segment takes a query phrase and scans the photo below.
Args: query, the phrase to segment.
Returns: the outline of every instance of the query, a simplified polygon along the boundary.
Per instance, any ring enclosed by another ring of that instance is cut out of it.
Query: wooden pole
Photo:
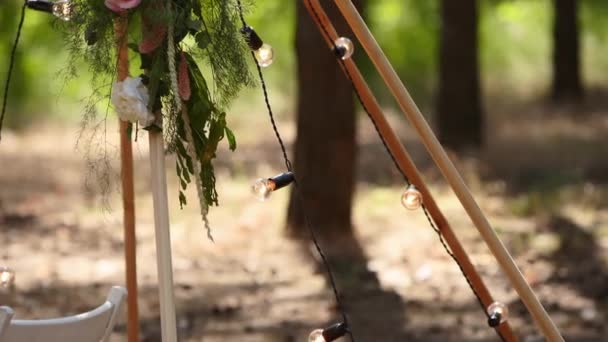
[[[403,111],[420,136],[426,148],[480,233],[487,245],[494,255],[539,327],[549,341],[563,341],[564,339],[515,264],[512,258],[475,201],[461,177],[443,149],[390,63],[355,7],[350,0],[335,0],[338,7],[363,46]]]
[[[127,333],[129,342],[139,342],[139,337],[138,288],[137,283],[136,246],[135,219],[134,185],[133,176],[133,160],[132,145],[128,130],[131,125],[127,122],[119,120],[121,163],[121,171],[123,214],[124,238],[125,262],[126,283],[128,295],[127,300]],[[122,16],[116,20],[115,28],[117,39],[118,62],[117,69],[117,74],[118,81],[122,81],[129,76],[128,44],[127,34],[128,20],[126,16]]]
[[[374,120],[379,131],[385,140],[389,149],[393,154],[400,168],[423,195],[425,205],[447,244],[465,273],[475,291],[486,308],[495,301],[475,268],[451,227],[432,196],[413,161],[388,122],[380,106],[360,72],[353,59],[346,59],[343,65],[351,79],[365,106]],[[309,0],[305,1],[307,8],[330,48],[334,46],[333,41],[339,37],[332,23],[318,0]],[[497,330],[506,341],[513,342],[518,341],[507,321],[499,326]],[[324,34],[326,31],[329,37]]]
[[[171,247],[168,201],[164,149],[164,144],[162,131],[150,130],[149,135],[151,174],[155,227],[155,234],[157,258],[157,264],[159,283],[159,292],[161,316],[161,333],[163,342],[177,342],[176,314],[175,308]]]

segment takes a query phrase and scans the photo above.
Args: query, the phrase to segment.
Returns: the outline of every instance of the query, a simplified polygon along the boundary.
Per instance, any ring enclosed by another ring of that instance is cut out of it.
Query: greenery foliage
[[[91,128],[95,132],[89,135],[89,148],[100,145],[91,141],[105,136],[105,130],[102,135],[95,133],[106,119],[96,120],[96,104],[107,95],[116,71],[117,59],[116,45],[118,40],[115,25],[119,16],[127,16],[129,46],[133,55],[138,55],[141,62],[140,69],[150,96],[148,107],[152,113],[161,113],[165,124],[165,135],[169,151],[177,154],[177,172],[182,186],[179,195],[180,203],[185,206],[186,198],[184,192],[193,177],[196,181],[205,224],[208,205],[218,205],[218,194],[215,187],[216,180],[212,163],[219,144],[226,136],[231,150],[236,148],[236,138],[227,125],[225,108],[244,86],[251,85],[252,81],[247,62],[250,53],[239,32],[238,8],[236,2],[231,0],[144,0],[137,6],[121,13],[115,13],[106,6],[103,0],[72,0],[76,13],[69,22],[56,21],[55,26],[62,32],[70,55],[64,71],[70,78],[79,74],[80,61],[84,61],[93,77],[93,83],[99,85],[94,91],[84,112],[84,128]],[[209,87],[199,65],[201,61],[210,71],[213,86]],[[97,172],[97,179],[108,179]],[[180,67],[180,75],[176,72],[178,63]],[[158,129],[159,125],[145,128]],[[109,187],[106,181],[101,188]]]
[[[86,112],[105,111],[109,85],[114,74],[115,62],[113,18],[117,15],[105,8],[103,0],[74,0],[78,6],[78,15],[69,24],[59,21],[44,13],[28,11],[10,94],[10,111],[19,113],[7,116],[7,125],[14,127],[26,126],[33,120],[55,113],[64,115],[74,112],[77,102],[93,93]],[[210,135],[213,127],[224,125],[227,105],[243,87],[252,82],[246,64],[248,56],[239,35],[234,0],[175,0],[175,16],[159,10],[154,17],[157,24],[175,22],[179,48],[194,60],[189,71],[191,80],[206,80],[193,85],[195,96],[186,104],[190,115],[200,115],[192,120],[211,120],[197,124],[197,152],[205,154],[203,145],[216,146],[214,140],[233,136],[227,128],[220,134]],[[486,91],[516,89],[545,89],[550,81],[552,0],[480,0],[480,48],[483,84]],[[424,105],[432,102],[437,77],[436,68],[439,25],[439,0],[375,0],[367,2],[366,19],[415,98]],[[247,15],[248,21],[276,48],[277,60],[267,72],[274,89],[282,89],[286,98],[295,94],[293,75],[295,57],[293,47],[295,1],[256,0]],[[582,50],[585,82],[592,85],[603,84],[608,80],[608,20],[608,3],[604,0],[581,1]],[[165,128],[169,149],[179,155],[179,135],[183,133],[183,125],[172,106],[174,100],[166,76],[158,80],[161,90],[156,102],[165,114]],[[21,0],[4,0],[0,5],[0,65],[7,65],[8,54],[15,32]],[[140,9],[158,0],[143,0],[142,7],[129,13],[132,62],[140,59],[136,46],[142,39]],[[79,75],[67,84],[55,76],[58,70],[66,71],[69,76]],[[206,196],[210,203],[217,203],[217,192],[209,190]],[[167,75],[167,60],[159,63],[159,74]],[[209,160],[214,154],[206,154],[207,175],[213,174]],[[372,81],[376,75],[368,66],[364,71]],[[6,69],[0,68],[0,79],[4,80]],[[208,177],[206,183],[208,189],[215,179]],[[102,122],[95,119],[91,124],[97,128]],[[181,160],[189,171],[184,152]],[[180,180],[186,185],[190,182],[184,175]],[[142,71],[132,68],[132,73],[136,75]],[[104,153],[93,150],[91,156]],[[52,24],[61,34],[49,28]]]
[[[480,0],[480,26],[482,77],[486,90],[500,89],[501,93],[508,89],[545,89],[550,81],[551,37],[551,0]],[[20,115],[8,115],[7,125],[15,127],[26,125],[36,113],[68,115],[76,108],[75,104],[90,92],[89,78],[93,75],[83,63],[66,63],[66,52],[62,50],[61,36],[48,27],[54,20],[44,13],[28,12],[9,106]],[[368,0],[366,18],[377,38],[415,98],[423,104],[432,102],[437,77],[436,69],[439,21],[439,0]],[[274,89],[281,90],[286,97],[295,94],[293,77],[284,75],[293,75],[295,56],[293,50],[295,1],[256,0],[247,2],[252,4],[246,18],[274,47],[278,57],[272,67],[266,73]],[[581,1],[581,18],[584,77],[587,84],[598,85],[608,82],[608,59],[604,58],[608,53],[608,2],[601,0]],[[11,42],[14,37],[20,0],[3,0],[0,4],[0,64],[6,65]],[[56,71],[68,65],[76,65],[81,77],[66,84],[56,77]],[[213,77],[205,62],[200,68],[207,78]],[[204,61],[204,52],[191,51],[199,62]],[[141,30],[134,21],[131,36],[136,37]],[[60,110],[48,110],[56,106],[55,96],[62,99]],[[372,80],[376,75],[368,66],[364,71]],[[187,38],[182,44],[194,45],[195,41]],[[4,79],[6,70],[1,68],[0,79]],[[251,96],[242,100],[251,103]]]

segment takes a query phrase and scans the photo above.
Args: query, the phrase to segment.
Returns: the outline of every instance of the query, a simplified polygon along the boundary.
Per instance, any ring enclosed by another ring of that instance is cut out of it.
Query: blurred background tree
[[[580,52],[579,7],[578,0],[554,0],[553,49],[553,69],[552,92],[552,99],[556,102],[573,101],[577,102],[581,100],[583,96],[583,87],[581,77]]]
[[[607,0],[374,0],[365,2],[365,14],[370,27],[417,103],[447,145],[459,151],[472,147],[478,151],[458,164],[498,230],[521,263],[537,274],[527,273],[542,288],[543,301],[561,300],[563,326],[579,331],[599,330],[598,336],[606,336],[601,320],[606,314],[606,281],[605,251],[608,246],[606,156],[605,139],[608,85],[608,6]],[[428,329],[419,339],[444,329],[433,323],[448,310],[459,319],[440,320],[476,336],[486,330],[484,320],[472,326],[479,314],[467,288],[455,286],[461,279],[420,213],[411,213],[405,223],[397,200],[403,186],[367,119],[361,116],[347,83],[300,1],[253,0],[247,19],[276,51],[275,63],[264,71],[279,124],[299,174],[312,221],[322,234],[328,253],[345,251],[335,247],[335,235],[355,240],[355,232],[370,262],[354,263],[378,271],[380,281],[404,292],[379,302],[358,277],[340,280],[340,286],[364,289],[363,295],[353,296],[354,310],[379,320],[376,325],[355,325],[391,335],[402,323],[394,312],[408,312],[413,328]],[[40,246],[58,246],[47,270],[63,269],[64,279],[70,279],[72,258],[63,267],[54,262],[79,251],[90,246],[79,241],[108,241],[104,221],[87,226],[100,236],[82,235],[66,244],[55,244],[56,236],[73,237],[81,223],[70,206],[89,202],[80,200],[81,156],[56,151],[71,149],[83,102],[95,86],[84,64],[79,77],[67,83],[57,74],[65,67],[67,54],[49,16],[29,11],[27,15],[10,95],[7,128],[23,135],[0,144],[0,173],[3,177],[0,216],[2,222],[25,222],[10,231],[17,239],[32,240],[31,250],[41,250]],[[319,285],[303,282],[312,277],[301,263],[287,263],[275,273],[275,267],[288,258],[295,248],[270,227],[285,227],[281,210],[288,191],[277,193],[273,203],[262,206],[252,202],[246,189],[250,179],[284,169],[258,88],[244,91],[227,115],[240,143],[236,154],[220,153],[218,167],[223,201],[214,218],[228,245],[213,249],[214,259],[200,247],[201,233],[185,219],[174,226],[179,259],[210,260],[195,272],[183,269],[184,273],[199,275],[205,291],[200,301],[190,300],[194,287],[184,282],[185,297],[193,306],[194,316],[215,299],[214,287],[234,298],[234,291],[253,288],[241,280],[261,276],[255,283],[267,286],[270,301],[256,284],[251,303],[263,297],[264,305],[237,307],[231,320],[269,311],[281,316],[277,324],[263,321],[264,330],[289,330],[275,340],[293,339],[294,322],[307,315],[316,325],[327,318],[326,296],[307,291]],[[505,282],[483,253],[477,232],[465,228],[468,220],[458,212],[448,189],[437,178],[400,113],[391,117],[415,159],[459,227],[494,284]],[[0,81],[5,79],[10,47],[14,39],[21,0],[1,0],[0,5]],[[355,57],[388,114],[399,110],[358,44]],[[227,334],[243,328],[248,335],[250,323],[227,325],[226,314],[219,314],[213,327],[206,318],[191,327]],[[304,220],[293,199],[288,208],[287,231],[301,237]],[[243,271],[234,282],[224,282],[225,276],[240,273],[229,253],[242,253]],[[152,221],[147,191],[140,191],[143,222]],[[311,314],[292,305],[291,294],[308,304],[321,301]],[[351,253],[346,259],[330,258],[337,271],[354,266]],[[341,35],[354,37],[347,32],[331,1],[322,3],[337,18]],[[588,305],[597,302],[596,320],[586,320]],[[540,215],[572,217],[576,225],[558,219],[546,221]],[[389,310],[401,297],[416,305]],[[23,255],[21,244],[13,244],[16,265]],[[567,106],[547,105],[547,97],[571,103]],[[192,206],[180,212],[180,221],[190,210],[198,221],[198,212]],[[448,332],[447,339],[471,340]],[[140,189],[147,188],[145,171],[140,180]],[[109,247],[99,254],[104,258],[115,252]],[[62,294],[75,291],[68,280]],[[96,257],[87,269],[96,272]],[[577,326],[570,324],[582,309]],[[33,238],[47,236],[46,245]],[[47,140],[39,139],[40,133],[49,133]],[[144,159],[144,147],[135,156]],[[25,201],[13,201],[11,192]],[[151,270],[146,279],[156,279]],[[49,126],[66,123],[67,128]],[[55,207],[64,206],[60,216]],[[85,222],[92,215],[88,207]],[[570,287],[577,293],[563,292]]]
[[[311,220],[322,234],[328,236],[352,236],[351,210],[354,192],[357,144],[355,136],[356,132],[355,107],[352,89],[322,36],[305,7],[303,1],[297,1],[297,26],[295,43],[297,55],[297,76],[298,82],[297,105],[297,138],[295,146],[295,170],[301,182],[299,189],[292,192],[288,213],[287,228],[292,235],[308,237],[304,213],[297,197],[300,190]],[[329,15],[338,31],[344,33],[349,32],[348,27],[335,6],[327,6]]]
[[[28,11],[22,34],[9,95],[8,110],[6,117],[6,126],[16,128],[23,128],[35,121],[40,121],[52,116],[68,119],[78,116],[80,107],[79,101],[90,94],[90,90],[85,65],[83,75],[86,76],[76,82],[66,83],[61,71],[64,70],[67,57],[67,51],[62,50],[62,39],[59,33],[53,29],[53,18],[43,13]],[[0,66],[0,80],[5,81],[10,52],[16,33],[22,1],[16,0],[5,0],[0,5]]]
[[[367,3],[366,17],[377,38],[424,113],[435,113],[428,119],[434,123],[441,141],[455,150],[482,147],[483,137],[493,133],[487,124],[496,114],[494,103],[539,101],[544,98],[545,89],[552,89],[552,99],[580,99],[584,89],[605,88],[608,79],[608,28],[608,3],[602,0],[590,0],[579,3],[575,0],[507,0],[453,2],[446,0],[379,0]],[[247,17],[267,41],[272,43],[277,53],[276,63],[266,71],[279,120],[297,121],[294,162],[315,215],[314,220],[328,232],[332,231],[350,234],[356,148],[356,107],[349,86],[300,1],[286,2],[259,0]],[[55,122],[78,120],[82,101],[94,86],[85,67],[81,68],[81,77],[67,83],[57,75],[65,67],[67,52],[61,50],[61,37],[52,28],[52,18],[44,14],[28,11],[10,96],[7,127],[20,128],[49,119]],[[0,6],[0,63],[5,66],[14,37],[20,0],[6,0]],[[364,72],[384,105],[389,109],[397,107],[359,48],[356,55]],[[229,120],[238,122],[250,120],[250,116],[242,115],[251,108],[263,108],[257,88],[245,93],[235,106]],[[288,228],[298,236],[303,222],[301,213],[292,200],[288,213]],[[326,7],[335,19],[341,34],[352,36],[332,3],[327,3]],[[6,79],[6,68],[1,68],[0,79]],[[482,102],[489,108],[484,113]]]
[[[476,0],[467,0],[459,1],[441,0],[441,27],[439,57],[439,84],[437,104],[437,112],[438,134],[440,142],[446,147],[456,150],[481,147],[483,139],[483,118],[481,102],[478,48],[478,12]]]
[[[608,20],[608,2],[601,0],[587,0],[574,7],[575,0],[494,0],[478,2],[480,84],[487,101],[499,95],[512,94],[515,100],[540,99],[545,89],[552,89],[552,43],[561,44],[553,38],[558,26],[558,9],[576,8],[577,12],[562,10],[564,26],[576,29],[574,18],[578,19],[578,34],[580,79],[585,81],[584,88],[590,89],[607,83],[608,60],[602,57],[608,54]],[[30,120],[56,115],[66,118],[78,118],[79,101],[89,93],[91,88],[85,67],[81,68],[83,77],[66,84],[56,74],[65,66],[67,53],[61,51],[61,38],[52,27],[52,19],[46,15],[30,11],[27,15],[10,102],[11,109],[20,115],[8,115],[8,126],[27,126]],[[414,97],[428,113],[439,90],[439,52],[442,14],[439,0],[422,1],[410,0],[375,0],[367,6],[366,17],[378,39]],[[277,63],[267,71],[271,84],[281,95],[284,112],[290,112],[296,92],[296,61],[293,46],[296,25],[295,2],[276,2],[268,0],[258,0],[249,15],[253,24],[277,50]],[[8,52],[16,31],[18,9],[21,4],[20,0],[5,0],[0,5],[0,64],[7,65]],[[379,85],[378,78],[368,65],[363,68],[375,87]],[[378,95],[386,106],[393,106],[389,93],[379,90]],[[566,53],[574,53],[576,41],[564,43]],[[246,94],[241,102],[249,102],[259,94],[255,91]],[[6,68],[0,68],[0,79],[5,80]],[[565,41],[578,35],[558,35]],[[57,99],[61,99],[61,110],[56,110]],[[576,58],[564,57],[572,63]],[[555,32],[553,25],[554,11],[555,15]],[[566,68],[571,72],[577,68]]]

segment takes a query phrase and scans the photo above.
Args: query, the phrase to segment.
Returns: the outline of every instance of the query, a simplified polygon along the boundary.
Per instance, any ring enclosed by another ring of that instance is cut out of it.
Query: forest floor
[[[550,314],[568,341],[608,341],[608,226],[608,113],[592,109],[574,120],[565,113],[552,119],[541,105],[494,124],[484,151],[470,158],[455,159],[485,213]],[[286,238],[283,232],[288,191],[281,191],[264,203],[253,201],[248,188],[252,179],[282,171],[280,155],[269,129],[263,138],[238,122],[234,128],[241,139],[237,153],[221,150],[217,168],[221,206],[210,211],[215,243],[208,241],[201,225],[194,192],[189,191],[190,206],[180,211],[172,158],[168,158],[172,235],[179,332],[182,341],[305,341],[311,330],[340,320],[330,291],[308,245]],[[16,286],[13,292],[0,289],[0,303],[14,307],[19,318],[40,318],[84,312],[99,304],[113,284],[123,284],[124,274],[120,200],[116,183],[104,198],[86,178],[95,178],[82,153],[75,153],[76,127],[43,126],[18,134],[4,132],[0,154],[0,263],[16,269]],[[341,257],[340,247],[324,244],[338,276],[338,283],[358,341],[498,341],[456,265],[444,250],[421,212],[406,212],[398,201],[403,187],[368,122],[360,122],[360,151],[354,219],[356,234],[367,260],[354,263]],[[429,181],[433,193],[495,297],[509,305],[511,324],[522,341],[542,341],[531,319],[452,193],[443,183],[411,131],[405,128],[399,131]],[[152,204],[148,188],[147,138],[144,133],[135,147],[139,298],[143,341],[160,341]],[[281,124],[289,141],[293,140],[293,127],[286,122]],[[126,341],[124,322],[112,341]],[[117,141],[114,126],[108,126],[108,141]],[[110,148],[110,158],[116,160],[116,151]]]

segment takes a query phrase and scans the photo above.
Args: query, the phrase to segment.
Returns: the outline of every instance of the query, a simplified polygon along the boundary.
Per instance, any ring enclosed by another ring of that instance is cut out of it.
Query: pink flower
[[[139,49],[140,53],[148,54],[152,52],[162,45],[166,35],[167,31],[167,27],[163,25],[150,25],[144,18],[144,26],[145,30],[143,36],[144,36],[142,41],[139,45]]]
[[[188,65],[186,57],[184,53],[185,52],[181,52],[178,74],[178,88],[180,97],[187,102],[191,96],[191,91],[189,75]]]
[[[152,2],[143,9],[142,19],[143,23],[143,39],[139,46],[140,53],[148,54],[152,52],[162,45],[165,39],[167,32],[167,26],[165,25],[156,18],[151,17],[152,14],[164,12],[163,2]],[[154,12],[150,11],[154,10]]]
[[[105,5],[111,10],[117,13],[120,13],[133,8],[137,7],[141,2],[141,0],[105,0]]]

